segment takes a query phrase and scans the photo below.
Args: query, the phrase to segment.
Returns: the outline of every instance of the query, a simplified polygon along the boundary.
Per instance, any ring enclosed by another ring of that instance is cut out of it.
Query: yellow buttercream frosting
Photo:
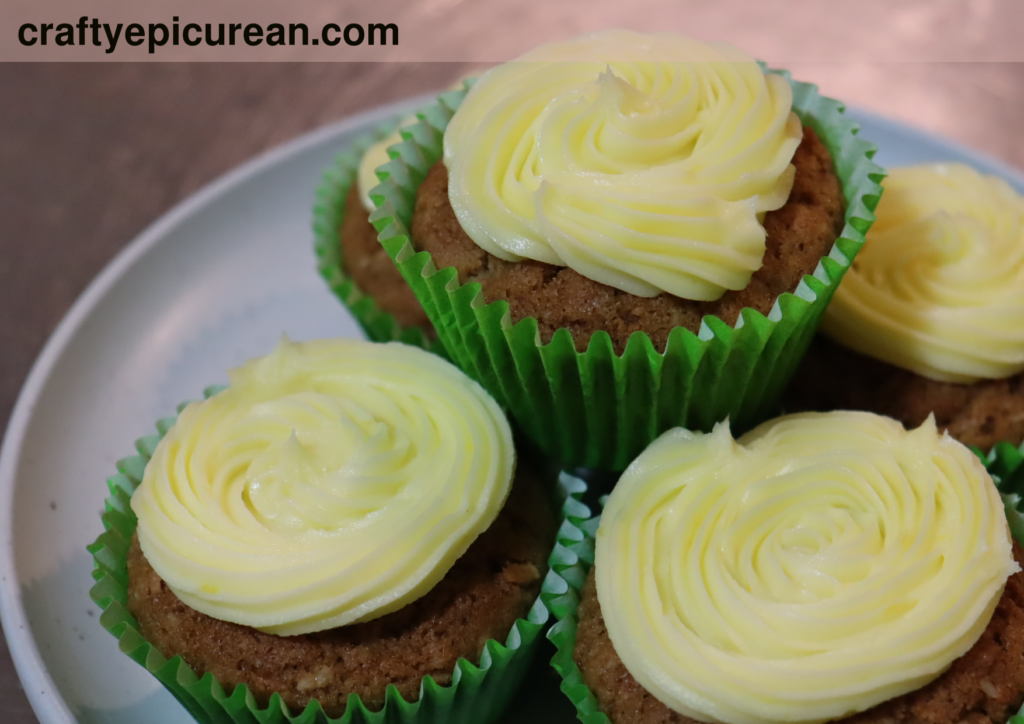
[[[411,346],[339,339],[296,344],[284,340],[271,354],[231,371],[229,388],[200,403],[189,404],[158,446],[132,499],[142,550],[152,566],[184,603],[205,614],[280,635],[307,633],[372,619],[400,608],[429,591],[496,516],[509,493],[515,460],[510,428],[499,406],[474,382],[442,359]]]
[[[824,332],[847,347],[934,380],[961,383],[1008,377],[1024,371],[1024,200],[1002,179],[982,175],[963,164],[937,164],[893,169],[883,183],[884,192],[876,211],[877,219],[867,235],[867,240],[837,291],[823,319]]]
[[[927,684],[973,645],[987,625],[1009,575],[1017,570],[1001,499],[984,467],[966,447],[937,431],[933,419],[909,433],[893,419],[862,412],[792,414],[766,423],[736,441],[724,422],[707,435],[676,429],[665,433],[627,469],[608,500],[596,535],[596,589],[611,641],[629,672],[654,696],[673,710],[700,721],[739,724],[824,721],[854,713]]]
[[[766,235],[761,221],[765,212],[781,207],[788,198],[795,172],[791,160],[802,136],[800,120],[791,112],[792,91],[783,77],[765,73],[751,57],[730,45],[701,43],[675,34],[643,34],[615,29],[546,45],[482,75],[450,121],[444,137],[444,161],[449,174],[449,200],[462,227],[481,248],[507,261],[529,259],[572,268],[583,276],[639,296],[650,297],[665,292],[689,300],[715,300],[728,290],[743,289],[762,264]]]

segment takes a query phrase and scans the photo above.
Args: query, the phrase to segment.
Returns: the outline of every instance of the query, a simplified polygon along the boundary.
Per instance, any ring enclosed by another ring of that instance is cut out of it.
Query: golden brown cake
[[[1024,703],[1024,549],[1009,531],[1021,528],[1018,515],[1009,516],[992,476],[974,453],[929,422],[909,431],[892,419],[865,412],[791,414],[765,423],[736,440],[725,422],[707,434],[678,429],[663,434],[628,468],[605,503],[602,515],[579,528],[596,546],[585,583],[577,570],[565,580],[580,593],[575,626],[562,627],[556,664],[570,683],[583,682],[589,695],[573,698],[581,712],[596,704],[614,724],[840,722],[860,724],[1004,724]]]
[[[936,381],[848,349],[822,335],[817,335],[785,395],[784,404],[788,411],[868,410],[895,418],[908,427],[919,426],[930,414],[934,414],[937,424],[963,443],[987,450],[1001,440],[1017,445],[1024,440],[1024,375],[1019,374],[1003,379],[981,381],[970,384]]]
[[[392,684],[406,701],[418,701],[426,675],[442,686],[455,684],[457,662],[463,657],[481,668],[481,678],[459,685],[455,711],[474,707],[478,690],[498,691],[514,686],[537,632],[536,603],[556,528],[548,477],[516,455],[511,429],[500,408],[481,387],[444,360],[418,347],[340,339],[295,343],[283,338],[273,352],[230,371],[231,386],[187,406],[155,447],[129,503],[138,520],[127,553],[127,605],[140,636],[166,658],[180,657],[199,677],[209,674],[230,693],[243,685],[258,709],[272,706],[275,693],[297,714],[316,700],[330,716],[341,716],[354,693],[373,712],[403,707],[386,693]],[[431,686],[423,697],[445,696],[444,691]]]
[[[1024,704],[1024,571],[1010,577],[990,623],[976,644],[937,679],[920,689],[885,702],[858,714],[839,720],[848,724],[1002,724]],[[609,638],[596,594],[593,568],[582,591],[574,657],[586,683],[613,724],[700,724],[671,710],[647,692],[626,669],[617,655]],[[1013,558],[1024,566],[1024,549],[1015,541]]]
[[[429,337],[436,336],[427,316],[417,299],[384,249],[377,240],[377,232],[369,221],[369,214],[360,201],[358,186],[354,183],[345,201],[345,210],[339,234],[342,266],[363,293],[373,298],[381,309],[391,314],[402,327],[421,326]]]
[[[715,301],[699,302],[663,294],[653,297],[639,297],[587,278],[572,269],[530,260],[507,263],[474,243],[459,224],[449,200],[447,170],[441,161],[434,165],[418,191],[412,225],[412,240],[418,249],[430,252],[437,267],[456,267],[460,283],[480,282],[485,301],[507,300],[513,324],[526,316],[537,318],[542,342],[547,342],[560,327],[571,330],[577,349],[584,352],[594,331],[605,330],[610,334],[615,350],[621,354],[632,332],[646,331],[657,349],[663,350],[673,327],[684,327],[696,333],[705,314],[717,316],[731,326],[745,306],[767,315],[781,293],[794,290],[803,276],[812,273],[821,258],[827,255],[843,227],[842,191],[827,150],[812,129],[804,127],[803,139],[792,160],[797,172],[787,204],[765,215],[764,224],[767,234],[763,264],[743,290],[728,292]]]
[[[869,223],[881,171],[869,161],[873,151],[837,102],[818,96],[817,89],[766,67],[728,43],[707,43],[670,32],[607,30],[544,45],[486,72],[463,92],[442,95],[402,146],[377,194],[379,239],[424,305],[451,359],[498,398],[531,442],[565,467],[622,470],[656,434],[676,425],[702,430],[727,417],[744,430],[772,412]]]
[[[371,711],[383,707],[386,687],[393,684],[408,702],[418,699],[422,678],[429,675],[440,685],[448,685],[459,657],[477,664],[484,644],[489,639],[504,641],[515,619],[525,617],[539,593],[555,531],[554,513],[547,495],[534,475],[520,472],[504,509],[493,523],[428,594],[400,610],[372,621],[305,635],[281,637],[203,615],[182,603],[146,562],[135,537],[128,557],[129,609],[138,621],[142,635],[168,658],[179,655],[200,675],[209,672],[229,691],[236,685],[246,684],[263,707],[276,691],[293,711],[300,711],[313,699],[319,700],[328,716],[342,716],[349,694],[356,693]]]

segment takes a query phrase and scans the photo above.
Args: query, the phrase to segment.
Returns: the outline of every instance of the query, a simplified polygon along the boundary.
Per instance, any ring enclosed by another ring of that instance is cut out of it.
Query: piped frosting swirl
[[[510,428],[500,408],[474,381],[440,358],[408,345],[327,340],[300,344],[282,343],[269,355],[231,371],[231,386],[205,401],[189,405],[157,447],[131,504],[139,519],[138,538],[147,560],[183,602],[204,614],[282,635],[306,633],[371,619],[400,608],[430,590],[497,515],[509,492],[515,460]]]
[[[444,161],[449,173],[449,200],[462,227],[481,248],[507,261],[530,259],[571,268],[591,279],[645,298],[664,292],[689,300],[715,300],[728,290],[743,289],[761,264],[765,248],[764,213],[783,206],[791,190],[794,172],[791,160],[802,136],[800,122],[791,111],[792,91],[783,77],[765,73],[752,58],[730,45],[702,43],[673,34],[642,34],[615,29],[543,46],[484,74],[466,96],[444,134]]]
[[[963,164],[935,164],[893,169],[883,183],[884,193],[876,211],[877,219],[867,235],[867,241],[837,291],[823,319],[822,330],[844,346],[934,380],[961,383],[1009,377],[1024,371],[1024,200],[1002,179],[982,175]]]
[[[1001,499],[983,465],[965,446],[937,432],[933,419],[910,433],[892,419],[861,412],[791,415],[766,423],[735,442],[724,422],[707,435],[678,429],[665,433],[629,467],[609,498],[597,534],[596,563],[597,591],[610,639],[624,664],[642,686],[671,709],[700,721],[739,724],[824,721],[857,712],[929,683],[974,644],[989,621],[1007,579],[1016,569]]]

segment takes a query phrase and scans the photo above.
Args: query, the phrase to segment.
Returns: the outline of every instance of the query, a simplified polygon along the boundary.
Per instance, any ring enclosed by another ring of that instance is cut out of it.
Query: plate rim
[[[367,109],[273,147],[240,164],[188,195],[154,220],[118,252],[86,286],[50,334],[22,384],[0,444],[0,524],[6,531],[0,550],[0,619],[14,666],[33,711],[42,724],[77,724],[78,720],[54,682],[42,658],[28,622],[21,594],[21,583],[15,563],[13,525],[16,475],[25,438],[36,404],[57,363],[77,331],[109,291],[152,248],[161,242],[174,228],[239,185],[298,154],[357,129],[395,117],[434,99],[437,93],[427,93]],[[1024,194],[1024,170],[937,133],[870,111],[847,106],[847,113],[862,126],[865,122],[894,134],[912,136],[968,159],[975,166],[1008,179]]]
[[[50,675],[32,635],[21,596],[21,583],[15,561],[13,523],[16,475],[26,434],[37,402],[56,364],[79,328],[106,295],[150,249],[156,246],[177,226],[236,187],[276,165],[311,148],[362,127],[380,123],[432,99],[437,94],[424,94],[367,109],[342,120],[311,131],[269,149],[229,170],[181,200],[148,225],[111,259],[82,291],[49,336],[21,386],[0,446],[0,524],[6,532],[0,552],[0,620],[16,672],[35,715],[44,724],[77,724],[77,719]]]

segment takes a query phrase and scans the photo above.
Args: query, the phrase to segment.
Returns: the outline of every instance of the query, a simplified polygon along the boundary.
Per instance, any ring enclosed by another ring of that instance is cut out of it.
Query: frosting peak
[[[985,176],[962,164],[934,164],[893,169],[883,183],[884,192],[876,211],[877,220],[867,235],[867,242],[836,292],[823,318],[822,329],[842,345],[934,380],[961,383],[1008,377],[1024,371],[1024,199],[1001,179]]]
[[[189,405],[158,446],[132,499],[142,550],[153,567],[184,603],[205,614],[282,635],[307,633],[375,618],[402,607],[429,591],[496,516],[510,489],[514,460],[511,431],[500,408],[476,383],[438,357],[408,345],[329,340],[299,344],[284,342],[269,355],[233,370],[230,387],[205,401]]]
[[[467,94],[444,134],[444,160],[449,172],[449,199],[462,227],[480,247],[507,261],[530,259],[572,268],[582,275],[639,296],[650,297],[665,292],[687,299],[714,300],[730,289],[742,289],[762,263],[765,245],[763,213],[783,206],[792,187],[794,168],[790,162],[802,136],[800,122],[791,111],[792,92],[782,77],[765,73],[753,59],[730,45],[701,43],[673,34],[644,35],[621,30],[597,33],[546,45],[484,74]]]
[[[667,707],[699,721],[750,724],[817,722],[846,716],[927,684],[973,645],[987,625],[1007,579],[1016,570],[1002,500],[981,462],[965,446],[938,432],[933,419],[910,433],[894,420],[865,412],[790,415],[770,421],[735,441],[724,423],[707,435],[678,429],[663,434],[627,469],[608,500],[596,536],[596,590],[611,640],[628,671]]]

